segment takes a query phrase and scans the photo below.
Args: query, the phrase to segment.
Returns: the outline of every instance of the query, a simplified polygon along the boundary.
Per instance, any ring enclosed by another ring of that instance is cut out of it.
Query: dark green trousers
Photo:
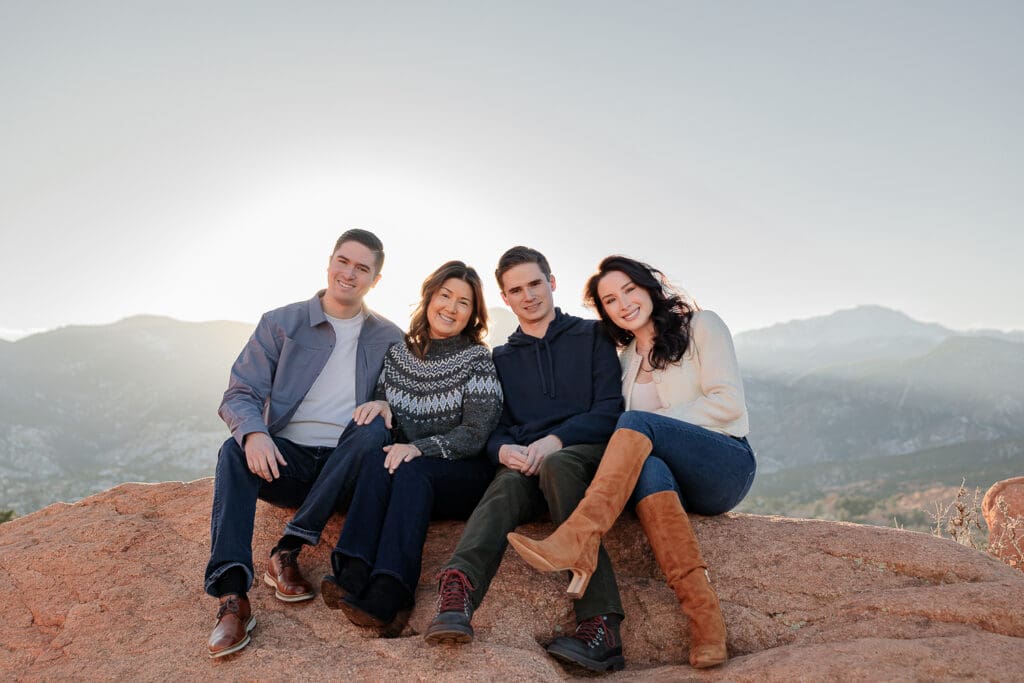
[[[500,465],[492,482],[467,522],[459,543],[447,567],[464,572],[474,588],[472,599],[474,607],[478,607],[497,571],[507,546],[507,533],[549,511],[553,521],[558,525],[571,514],[581,500],[598,467],[605,444],[587,444],[567,447],[548,456],[543,460],[537,475],[529,477]],[[602,546],[599,552],[597,567],[583,596],[574,602],[577,621],[599,615],[612,613],[625,616],[610,559]]]

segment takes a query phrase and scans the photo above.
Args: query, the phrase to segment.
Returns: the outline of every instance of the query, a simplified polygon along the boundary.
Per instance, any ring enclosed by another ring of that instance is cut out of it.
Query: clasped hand
[[[499,450],[498,457],[501,464],[526,476],[533,476],[537,474],[543,460],[550,454],[563,448],[561,440],[556,435],[548,435],[525,446],[514,444],[504,444]]]

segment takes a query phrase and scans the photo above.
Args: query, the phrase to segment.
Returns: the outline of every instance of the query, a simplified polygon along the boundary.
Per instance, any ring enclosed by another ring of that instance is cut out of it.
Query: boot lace
[[[470,594],[472,586],[465,574],[457,570],[445,570],[439,577],[440,588],[437,600],[437,609],[438,613],[451,611],[462,612],[468,616],[470,611]]]
[[[282,569],[287,568],[298,568],[297,558],[299,553],[296,551],[290,551],[280,550],[276,553],[279,562]]]
[[[238,596],[229,596],[220,606],[217,615],[217,620],[220,620],[224,615],[229,613],[238,615],[240,611],[240,602]]]
[[[590,648],[595,648],[604,642],[610,647],[616,647],[616,639],[614,631],[608,627],[602,616],[595,616],[580,622],[577,626],[575,632],[572,637],[583,642]]]

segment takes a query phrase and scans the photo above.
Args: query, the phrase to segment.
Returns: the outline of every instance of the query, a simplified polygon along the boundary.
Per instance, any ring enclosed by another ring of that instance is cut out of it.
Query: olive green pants
[[[472,599],[474,607],[478,607],[497,571],[507,546],[507,533],[549,511],[553,522],[559,524],[571,514],[581,500],[598,467],[605,444],[586,444],[566,447],[544,458],[537,476],[527,476],[500,465],[495,477],[467,522],[463,534],[447,567],[464,572],[474,588]],[[625,615],[610,559],[602,545],[599,552],[597,567],[583,596],[574,602],[577,621],[604,614]]]

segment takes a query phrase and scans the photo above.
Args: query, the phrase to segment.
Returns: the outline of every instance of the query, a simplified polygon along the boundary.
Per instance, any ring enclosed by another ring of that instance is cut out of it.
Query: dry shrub
[[[997,496],[996,505],[1002,516],[1002,524],[998,538],[992,539],[990,533],[990,541],[988,545],[988,551],[1008,564],[1024,571],[1024,523],[1024,518],[1017,516],[1010,516],[1009,507],[1003,496]]]
[[[981,523],[980,489],[975,488],[972,500],[970,498],[963,479],[961,484],[954,500],[944,506],[940,501],[935,501],[935,511],[931,516],[935,523],[934,535],[941,538],[945,535],[962,545],[977,549],[984,549],[975,536],[976,531],[980,532],[982,528]]]

